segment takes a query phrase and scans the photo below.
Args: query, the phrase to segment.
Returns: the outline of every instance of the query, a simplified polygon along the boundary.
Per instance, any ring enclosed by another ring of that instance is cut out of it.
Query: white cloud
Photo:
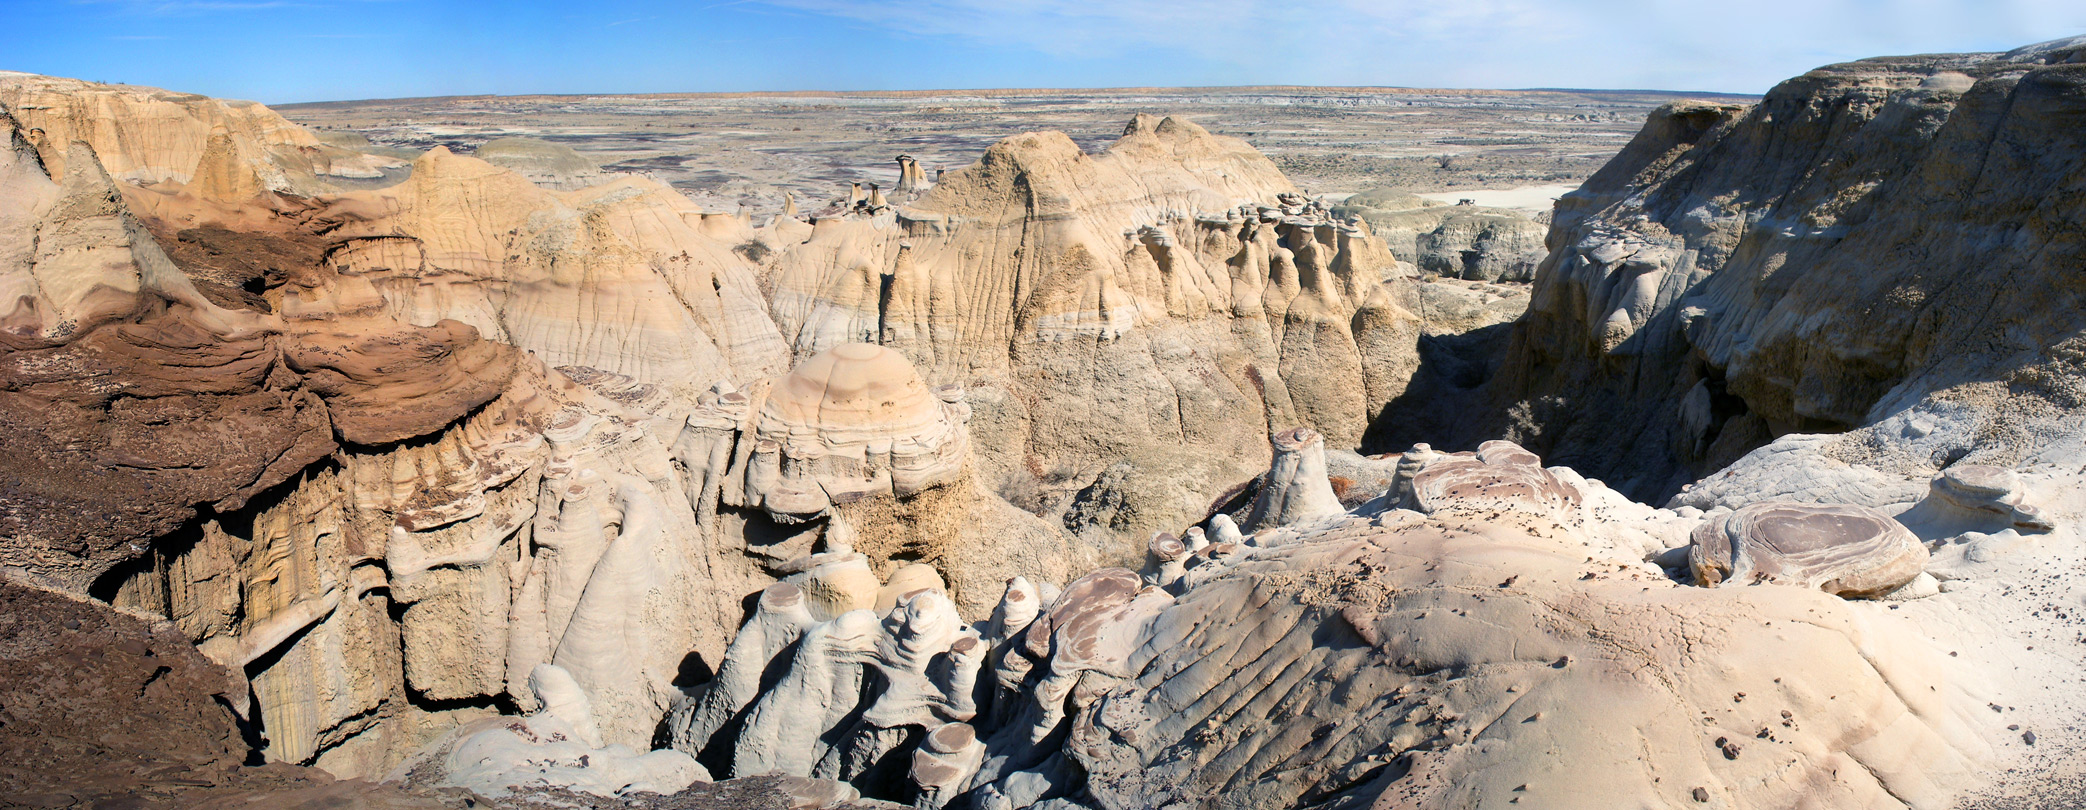
[[[1825,62],[1892,53],[2000,48],[2086,32],[2086,5],[2073,0],[2004,0],[1981,2],[1930,0],[1756,0],[1747,4],[1684,0],[1203,0],[764,0],[768,5],[827,15],[917,36],[954,38],[994,47],[1017,47],[1065,58],[1178,56],[1229,67],[1224,76],[1268,76],[1270,81],[1346,84],[1369,83],[1507,87],[1552,86],[1759,90],[1784,77]]]

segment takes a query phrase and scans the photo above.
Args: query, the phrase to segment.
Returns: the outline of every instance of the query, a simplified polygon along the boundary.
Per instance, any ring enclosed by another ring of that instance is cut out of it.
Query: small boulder
[[[1812,587],[1846,598],[1870,598],[1887,594],[1914,580],[1928,563],[1929,552],[1913,533],[1884,512],[1858,505],[1760,502],[1711,518],[1693,532],[1689,563],[1697,584],[1705,587],[1772,582]]]

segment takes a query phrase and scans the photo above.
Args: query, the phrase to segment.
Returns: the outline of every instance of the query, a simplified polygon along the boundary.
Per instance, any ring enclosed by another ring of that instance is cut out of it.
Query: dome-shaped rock
[[[1817,588],[1845,597],[1875,597],[1900,587],[1920,574],[1930,557],[1926,548],[1906,527],[1876,509],[1856,505],[1766,502],[1751,504],[1708,521],[1694,531],[1689,559],[1697,583],[1706,586],[1732,583],[1779,582]]]
[[[747,498],[780,518],[802,518],[820,513],[833,503],[846,503],[881,494],[907,496],[954,479],[964,469],[968,444],[964,424],[969,412],[958,387],[929,388],[902,354],[880,346],[853,342],[827,350],[802,363],[775,384],[757,416],[755,449],[747,480]]]

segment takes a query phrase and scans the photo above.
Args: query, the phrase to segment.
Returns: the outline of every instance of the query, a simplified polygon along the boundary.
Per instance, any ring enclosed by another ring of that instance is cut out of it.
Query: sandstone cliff
[[[247,671],[270,758],[376,774],[457,724],[536,699],[524,682],[537,665],[557,665],[589,693],[604,741],[642,747],[689,684],[722,657],[743,595],[788,577],[845,606],[931,581],[969,618],[988,613],[999,581],[1019,574],[1061,584],[1106,558],[1134,559],[1125,540],[1145,526],[1199,518],[1214,495],[1263,467],[1265,424],[1294,416],[1351,438],[1369,418],[1363,353],[1408,353],[1421,328],[1379,285],[1392,260],[1366,233],[1332,223],[1251,149],[1181,122],[1139,119],[1109,153],[1090,158],[1057,134],[1018,138],[925,196],[920,214],[877,206],[810,226],[706,214],[666,187],[635,177],[561,193],[488,163],[434,149],[392,187],[332,193],[284,155],[326,154],[262,108],[174,94],[19,77],[6,97],[44,126],[8,126],[12,300],[10,358],[23,372],[17,414],[81,411],[81,419],[23,426],[20,434],[65,450],[16,458],[9,562],[174,621],[218,661]],[[1197,437],[1126,491],[1087,540],[1005,503],[984,473],[1145,463],[1170,434]],[[791,280],[858,267],[827,247],[836,238],[908,256],[907,230],[920,230],[920,260],[872,300],[879,328],[860,335],[835,313],[864,300]],[[85,141],[71,148],[58,184],[35,147],[73,137],[104,140],[133,183],[109,179]],[[136,332],[149,354],[125,365],[82,349]],[[1166,433],[1121,423],[1145,409],[1152,402]],[[1004,239],[1010,259],[956,261]],[[208,180],[220,168],[259,173],[228,185]],[[243,407],[272,422],[237,427]],[[1200,247],[1177,252],[1170,228]]]

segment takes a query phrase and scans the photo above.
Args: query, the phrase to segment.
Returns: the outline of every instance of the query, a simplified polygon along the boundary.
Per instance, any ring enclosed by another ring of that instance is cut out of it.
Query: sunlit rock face
[[[9,370],[8,522],[1,526],[9,566],[170,619],[211,657],[251,678],[252,703],[238,704],[266,733],[266,755],[355,775],[379,774],[448,726],[532,701],[521,680],[537,663],[558,663],[589,691],[610,741],[643,747],[672,697],[681,662],[696,649],[722,654],[739,592],[771,581],[733,552],[710,553],[662,442],[643,428],[662,401],[629,398],[630,380],[590,376],[637,408],[594,391],[456,320],[403,323],[371,280],[323,262],[285,265],[267,296],[223,304],[206,296],[153,240],[88,145],[73,144],[57,181],[13,124],[0,192],[10,203],[0,233],[10,311],[0,353]],[[253,239],[289,239],[292,226],[276,224]]]
[[[966,474],[969,448],[965,423],[970,413],[961,388],[952,385],[931,391],[902,354],[879,346],[857,343],[842,345],[813,356],[779,380],[768,392],[749,437],[754,443],[745,493],[750,506],[759,506],[778,519],[791,520],[821,514],[833,505],[875,497],[908,497]]]
[[[372,315],[366,303],[344,303],[321,316],[269,308],[225,307],[205,296],[148,234],[88,145],[73,143],[64,175],[54,180],[12,122],[0,117],[13,147],[0,153],[0,287],[7,309],[0,356],[14,454],[6,461],[9,501],[0,525],[10,563],[84,591],[119,561],[136,558],[155,538],[178,530],[198,508],[233,511],[332,452],[338,442],[393,442],[425,435],[494,398],[516,370],[513,348],[481,341],[469,327],[451,322],[418,329]],[[310,267],[298,284],[328,287],[335,281]]]
[[[595,163],[568,146],[561,144],[526,137],[502,137],[481,144],[473,153],[474,157],[512,171],[540,187],[568,191],[602,183],[612,179]]]
[[[261,104],[125,85],[108,85],[0,70],[0,103],[11,112],[54,176],[62,176],[72,162],[68,152],[74,142],[86,143],[97,152],[104,170],[119,181],[178,189],[213,202],[241,204],[263,194],[307,195],[331,189],[328,180],[380,179],[386,170],[403,166],[399,160],[331,146]]]
[[[1105,570],[1026,611],[1024,583],[1009,584],[1007,616],[1028,617],[1020,634],[980,625],[997,697],[972,717],[920,719],[909,785],[820,756],[805,767],[937,801],[954,789],[985,806],[1470,806],[1513,797],[1543,805],[1949,807],[2003,763],[2029,763],[2080,710],[2055,677],[2080,659],[2048,598],[2079,598],[2046,570],[2078,562],[2070,517],[2049,508],[2082,486],[2064,314],[2021,297],[2066,298],[2043,254],[2066,254],[2051,177],[2070,177],[2071,133],[2056,133],[2079,46],[2074,41],[2004,55],[1897,59],[1828,68],[1786,84],[1757,108],[1681,106],[1656,116],[1632,150],[1561,209],[1530,316],[1518,325],[1495,387],[1516,435],[1619,478],[1629,492],[1679,492],[1670,510],[1642,506],[1515,443],[1467,441],[1468,454],[1416,448],[1395,462],[1388,493],[1360,510],[1240,533],[1228,520],[1150,536],[1144,572]],[[1930,257],[1977,255],[1978,234],[2019,224],[2028,219],[2016,273],[1965,279]],[[2019,202],[2006,213],[1968,209],[1960,181],[1994,158],[2044,179],[1996,181],[1980,195]],[[1291,449],[1263,511],[1279,514],[1309,456]],[[1062,608],[1085,630],[1038,645],[1031,629]],[[828,741],[876,734],[831,708]],[[697,750],[737,749],[727,730]],[[1681,490],[1695,471],[1726,468]]]
[[[534,352],[553,366],[578,366],[619,373],[674,391],[684,403],[716,379],[748,382],[787,370],[790,360],[763,307],[747,261],[732,252],[735,241],[706,232],[706,215],[667,186],[633,177],[571,192],[549,191],[504,168],[437,148],[415,161],[411,177],[397,186],[328,197],[313,216],[329,228],[328,264],[342,274],[365,279],[381,293],[387,313],[416,325],[451,319],[475,326],[485,337]]]
[[[1775,581],[1817,588],[1839,596],[1872,597],[1895,591],[1922,573],[1929,560],[1928,550],[1913,533],[1883,512],[1863,506],[1757,502],[1710,520],[1695,531],[1689,559],[1695,581],[1707,586]]]
[[[1336,214],[1365,220],[1399,259],[1415,264],[1423,272],[1446,277],[1472,280],[1525,282],[1531,280],[1535,269],[1548,254],[1544,242],[1546,226],[1517,211],[1464,204],[1454,205],[1426,199],[1398,188],[1377,188],[1351,195],[1334,208]]]
[[[1108,470],[1084,497],[1112,504],[1108,515],[1081,512],[1072,529],[1113,538],[1117,556],[1133,560],[1145,534],[1198,519],[1210,500],[1265,468],[1268,424],[1302,425],[1321,432],[1333,447],[1353,447],[1375,412],[1400,393],[1413,365],[1422,322],[1395,288],[1413,274],[1363,227],[1340,221],[1300,194],[1268,160],[1237,139],[1217,136],[1181,119],[1139,116],[1108,149],[1087,154],[1061,133],[1031,133],[999,142],[971,167],[949,173],[917,200],[892,206],[835,208],[802,223],[777,224],[776,254],[765,267],[776,324],[800,356],[848,342],[875,342],[907,355],[930,384],[963,383],[975,413],[971,433],[984,477],[1023,486],[1053,469]]]

